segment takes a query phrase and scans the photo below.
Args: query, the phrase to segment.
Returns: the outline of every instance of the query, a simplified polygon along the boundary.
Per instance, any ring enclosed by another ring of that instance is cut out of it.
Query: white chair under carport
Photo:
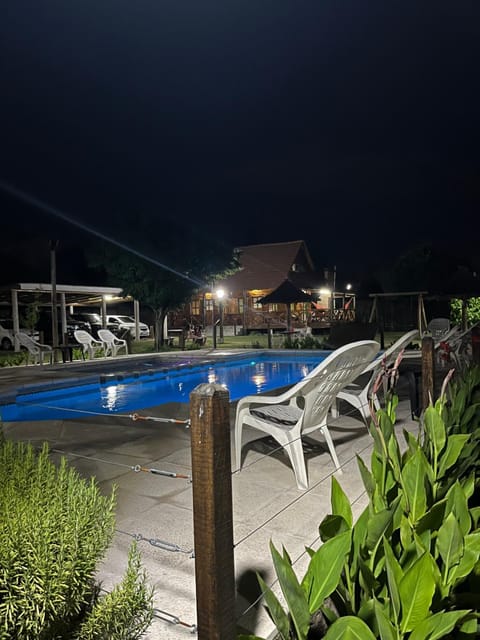
[[[97,353],[103,352],[104,348],[104,342],[97,340],[90,334],[84,330],[75,330],[74,333],[75,340],[81,345],[84,355],[88,354],[89,359],[94,359]]]
[[[105,356],[113,355],[111,356],[115,357],[120,350],[123,349],[125,350],[125,354],[128,355],[128,345],[126,340],[119,338],[112,333],[109,329],[98,329],[98,336],[102,342],[104,346]]]

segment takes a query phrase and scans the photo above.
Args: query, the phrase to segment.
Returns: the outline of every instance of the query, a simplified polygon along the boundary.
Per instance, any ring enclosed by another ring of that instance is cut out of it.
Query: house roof
[[[222,281],[221,285],[231,292],[256,289],[275,289],[286,279],[291,275],[292,266],[297,263],[302,263],[306,270],[305,274],[314,271],[314,265],[304,241],[300,240],[288,242],[241,246],[236,249],[241,269]],[[300,276],[300,272],[296,280],[296,284]]]

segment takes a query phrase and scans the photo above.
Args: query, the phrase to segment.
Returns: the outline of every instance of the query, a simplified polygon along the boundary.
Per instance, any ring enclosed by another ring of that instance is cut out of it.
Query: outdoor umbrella
[[[297,288],[290,280],[286,279],[274,290],[259,300],[260,304],[285,304],[287,308],[287,330],[291,331],[291,304],[302,302],[312,302],[313,300],[312,296]]]

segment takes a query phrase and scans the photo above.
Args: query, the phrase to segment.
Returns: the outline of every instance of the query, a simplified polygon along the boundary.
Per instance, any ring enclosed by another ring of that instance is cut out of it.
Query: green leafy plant
[[[470,324],[480,321],[480,297],[473,297],[468,299],[467,304],[467,322]],[[451,311],[450,315],[453,322],[460,325],[462,321],[462,299],[453,298],[450,303]]]
[[[264,593],[267,610],[277,629],[279,639],[312,640],[317,637],[332,640],[352,638],[390,640],[431,640],[443,638],[479,638],[478,617],[480,601],[480,507],[478,503],[478,434],[479,410],[478,397],[480,373],[476,367],[453,386],[449,404],[444,391],[435,405],[427,408],[417,437],[404,430],[405,447],[403,451],[394,428],[398,398],[392,394],[387,397],[386,408],[372,415],[370,430],[374,442],[369,468],[360,457],[357,462],[370,503],[354,524],[350,502],[334,476],[331,487],[331,512],[321,523],[319,529],[322,545],[315,551],[309,549],[310,561],[304,577],[298,580],[285,548],[281,553],[271,544],[271,552],[276,573],[286,605],[286,610],[260,577],[259,581]]]
[[[75,639],[79,640],[136,638],[148,626],[152,610],[151,595],[145,584],[145,577],[140,570],[138,555],[135,548],[130,551],[129,565],[122,585],[107,596],[101,598],[94,577],[98,561],[103,557],[114,533],[115,491],[109,496],[101,496],[93,478],[86,482],[62,459],[57,467],[50,461],[46,444],[38,454],[30,444],[7,441],[2,438],[0,442],[0,611],[0,639],[28,640]]]

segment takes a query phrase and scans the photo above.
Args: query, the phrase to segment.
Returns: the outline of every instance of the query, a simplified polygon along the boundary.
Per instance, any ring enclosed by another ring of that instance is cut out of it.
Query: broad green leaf
[[[446,500],[444,499],[437,502],[417,521],[415,529],[420,534],[427,530],[438,530],[440,527],[444,519],[446,510]]]
[[[420,447],[418,440],[413,434],[408,431],[404,429],[403,432],[406,442],[408,446],[408,450],[404,454],[408,458],[416,452]]]
[[[400,451],[398,441],[395,437],[391,437],[388,443],[388,452],[391,464],[395,472],[395,477],[398,478],[400,471]]]
[[[453,434],[448,437],[447,444],[445,450],[440,457],[437,477],[441,478],[445,475],[446,471],[452,467],[456,462],[465,444],[470,437],[470,434]]]
[[[389,613],[376,599],[375,604],[375,615],[381,640],[397,640],[398,638],[397,631],[389,618]]]
[[[453,513],[449,513],[438,532],[437,541],[437,547],[444,564],[442,573],[445,584],[447,583],[450,570],[459,563],[464,551],[464,547],[463,536],[456,518]]]
[[[406,516],[402,513],[399,530],[400,534],[400,539],[403,549],[406,549],[410,547],[413,540],[413,532],[412,527]]]
[[[367,506],[358,518],[354,525],[353,530],[351,551],[349,561],[350,559],[350,575],[352,579],[354,579],[357,571],[358,564],[358,560],[361,556],[361,550],[365,542],[367,533],[367,526],[370,515],[369,514],[369,509]]]
[[[373,477],[365,463],[361,457],[357,455],[357,462],[362,479],[364,486],[369,497],[371,500],[375,487],[375,481]]]
[[[460,629],[463,638],[467,637],[474,638],[478,638],[478,615],[475,611],[475,614],[469,614],[468,618],[461,624]]]
[[[419,623],[409,636],[409,640],[438,640],[444,637],[452,631],[455,626],[463,617],[469,613],[469,610],[460,610],[456,611],[446,612],[443,611],[436,613]]]
[[[325,542],[334,537],[346,531],[350,530],[350,528],[345,520],[342,516],[338,515],[334,515],[328,514],[322,521],[319,527],[319,531],[322,542]]]
[[[409,568],[400,582],[399,589],[402,609],[402,613],[400,625],[403,632],[412,631],[423,620],[427,617],[435,589],[435,583],[431,566],[431,561],[428,553],[425,553]]]
[[[424,418],[424,427],[427,437],[433,448],[433,457],[431,461],[433,467],[437,467],[439,456],[446,442],[446,434],[445,425],[437,409],[429,405],[425,411]]]
[[[369,550],[373,550],[385,534],[388,538],[387,532],[392,521],[394,511],[393,506],[391,509],[387,509],[371,515],[367,523],[367,534],[366,545]]]
[[[409,518],[413,524],[426,513],[427,501],[426,502],[427,467],[428,463],[425,458],[422,451],[418,450],[406,463],[402,472],[403,483],[405,488],[405,492],[409,507]]]
[[[366,624],[359,618],[352,616],[345,616],[336,620],[328,630],[324,637],[324,640],[375,640],[375,636]]]
[[[458,565],[454,567],[453,571],[450,577],[452,585],[455,585],[458,581],[471,573],[479,560],[480,554],[480,532],[476,532],[466,536],[464,540],[464,552]]]
[[[333,516],[334,515],[342,516],[351,529],[353,522],[353,517],[350,502],[335,476],[332,476],[331,481],[331,503]]]
[[[257,572],[257,578],[265,600],[268,613],[270,617],[275,625],[277,630],[280,635],[282,640],[288,640],[290,636],[290,624],[288,616],[283,609],[275,595],[270,588],[266,584],[260,575]]]
[[[351,531],[349,530],[322,544],[311,559],[305,576],[302,582],[302,588],[308,600],[309,611],[313,612],[320,607],[324,600],[334,591],[338,584],[344,566],[345,558],[350,549],[351,541]]]
[[[299,583],[290,563],[283,557],[279,554],[274,545],[270,543],[271,553],[276,574],[294,625],[297,634],[300,640],[306,637],[310,620],[310,614],[305,593]]]
[[[473,521],[473,525],[476,529],[480,520],[480,506],[476,506],[478,507],[473,507],[470,509],[470,513]]]
[[[383,543],[384,548],[388,587],[395,617],[395,621],[399,621],[401,605],[399,590],[399,585],[403,577],[403,571],[398,561],[393,552],[389,543],[385,537]]]

